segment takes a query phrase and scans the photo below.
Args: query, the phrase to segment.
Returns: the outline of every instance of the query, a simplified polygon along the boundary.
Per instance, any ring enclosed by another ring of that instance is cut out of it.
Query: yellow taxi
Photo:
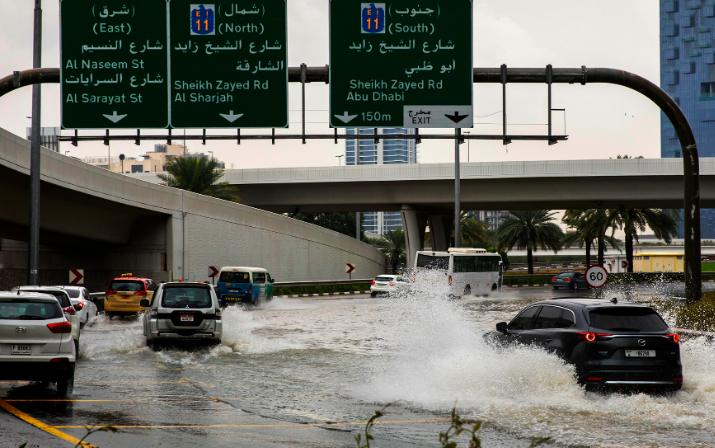
[[[147,308],[140,305],[141,300],[146,299],[151,302],[154,292],[158,288],[152,279],[135,277],[130,273],[126,273],[112,280],[106,292],[104,304],[104,310],[106,314],[110,318],[117,315],[132,315],[146,310]]]

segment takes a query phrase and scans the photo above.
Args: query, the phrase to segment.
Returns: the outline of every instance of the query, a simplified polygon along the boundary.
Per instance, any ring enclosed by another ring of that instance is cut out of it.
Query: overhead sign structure
[[[219,128],[288,127],[287,31],[286,0],[277,0],[200,3],[195,0],[144,0],[140,1],[108,0],[100,4],[81,0],[61,0],[61,51],[62,127],[66,129],[161,128]]]
[[[597,289],[603,287],[607,283],[609,275],[607,270],[603,266],[597,265],[591,265],[587,270],[585,274],[586,281],[589,286]]]
[[[84,270],[82,269],[71,269],[69,272],[69,284],[72,285],[80,285],[84,284]]]
[[[171,90],[170,97],[171,126],[175,128],[233,128],[288,127],[287,16],[286,0],[275,0],[199,3],[194,0],[169,0]]]
[[[62,128],[106,129],[119,128],[166,128],[168,124],[168,98],[166,0],[146,0],[130,2],[122,0],[109,0],[99,3],[82,0],[62,0],[60,9],[61,35],[61,68]]]
[[[403,0],[385,3],[369,3],[359,0],[330,0],[330,123],[333,127],[473,128],[472,89],[473,84],[472,41],[472,0],[448,0],[415,2]]]

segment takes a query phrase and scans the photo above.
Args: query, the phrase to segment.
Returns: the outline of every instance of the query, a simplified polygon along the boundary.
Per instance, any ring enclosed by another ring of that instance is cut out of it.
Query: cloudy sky
[[[555,67],[607,67],[628,70],[659,84],[658,2],[654,0],[603,0],[596,2],[565,0],[474,0],[474,66],[479,67],[497,67],[503,63],[511,67],[542,67],[550,63]],[[515,142],[506,148],[499,142],[471,142],[470,162],[607,158],[622,154],[659,157],[659,110],[645,98],[623,87],[602,85],[555,85],[553,89],[553,108],[566,108],[565,124],[570,140],[550,147],[544,142]],[[216,157],[237,168],[337,165],[336,155],[344,154],[344,143],[320,142],[282,142],[278,144],[245,142],[241,145],[223,142],[189,143],[190,151],[213,150]],[[289,65],[324,66],[328,61],[328,0],[289,0],[288,5]],[[33,0],[1,0],[0,21],[0,77],[32,67]],[[546,85],[511,85],[507,93],[510,130],[514,133],[546,133]],[[476,84],[474,88],[475,133],[494,134],[501,132],[501,86]],[[30,122],[31,88],[24,88],[0,98],[0,127],[22,136]],[[59,0],[43,0],[43,67],[59,67]],[[308,133],[328,133],[328,87],[324,83],[306,86],[308,116]],[[447,163],[454,161],[453,142],[433,141],[419,145],[419,163]],[[45,85],[42,90],[42,126],[58,126],[60,122],[59,85]],[[300,133],[300,85],[290,83],[291,129],[283,132]],[[76,148],[64,142],[62,150],[74,156],[106,155],[108,148],[100,143],[81,144]],[[139,155],[153,148],[153,141],[138,147],[130,143],[112,143],[111,154]],[[554,133],[564,133],[564,116],[554,112]],[[462,158],[466,161],[468,148],[464,145]]]

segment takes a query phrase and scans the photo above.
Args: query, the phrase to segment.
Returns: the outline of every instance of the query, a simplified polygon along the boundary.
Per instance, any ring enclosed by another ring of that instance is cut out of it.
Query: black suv
[[[487,337],[501,343],[535,344],[557,354],[575,366],[578,381],[590,390],[619,390],[628,389],[663,390],[677,390],[681,388],[683,379],[679,342],[680,337],[671,330],[656,311],[648,307],[631,303],[582,298],[548,300],[535,303],[522,310],[509,324],[502,322],[496,325],[497,332],[488,333]]]

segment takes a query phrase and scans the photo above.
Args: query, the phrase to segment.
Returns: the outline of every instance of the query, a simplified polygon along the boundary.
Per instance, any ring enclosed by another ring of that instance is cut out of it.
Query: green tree
[[[614,210],[614,223],[620,227],[625,233],[625,247],[628,266],[628,272],[633,272],[633,240],[638,241],[638,231],[644,232],[648,226],[657,238],[664,240],[668,245],[672,241],[672,237],[677,235],[677,222],[669,211],[658,209],[624,209]]]
[[[354,238],[356,233],[356,216],[354,212],[320,212],[314,213],[306,212],[288,213],[289,217],[314,224],[337,232]],[[361,241],[367,241],[362,223],[364,220],[364,214],[361,214],[361,227],[360,229]]]
[[[486,246],[489,240],[488,225],[485,221],[479,221],[468,215],[468,212],[462,211],[460,214],[460,234],[462,247],[482,247]],[[454,238],[454,229],[450,237]]]
[[[406,244],[405,235],[402,229],[399,228],[394,231],[390,231],[386,232],[378,243],[378,246],[387,257],[392,269],[391,273],[396,274],[400,262],[405,262],[406,254]]]
[[[571,236],[575,243],[582,238],[587,250],[587,262],[590,266],[590,245],[585,243],[587,238],[591,243],[595,240],[597,243],[597,264],[603,265],[606,248],[606,244],[611,245],[612,248],[620,250],[620,241],[613,237],[613,233],[617,227],[615,220],[617,210],[609,209],[582,210],[576,209],[566,210],[562,221],[577,229],[578,236]],[[611,234],[606,233],[611,229]]]
[[[237,188],[232,186],[227,182],[218,182],[223,175],[222,171],[217,169],[217,161],[212,158],[203,157],[195,155],[186,155],[175,158],[167,163],[165,169],[168,174],[160,173],[158,176],[163,185],[235,202],[239,202],[240,198],[236,194]]]
[[[512,216],[505,219],[497,231],[497,251],[510,250],[515,246],[520,250],[527,250],[528,273],[533,275],[533,250],[537,249],[557,251],[561,249],[563,233],[559,226],[552,222],[554,213],[549,210],[528,210],[526,211],[510,211]]]

